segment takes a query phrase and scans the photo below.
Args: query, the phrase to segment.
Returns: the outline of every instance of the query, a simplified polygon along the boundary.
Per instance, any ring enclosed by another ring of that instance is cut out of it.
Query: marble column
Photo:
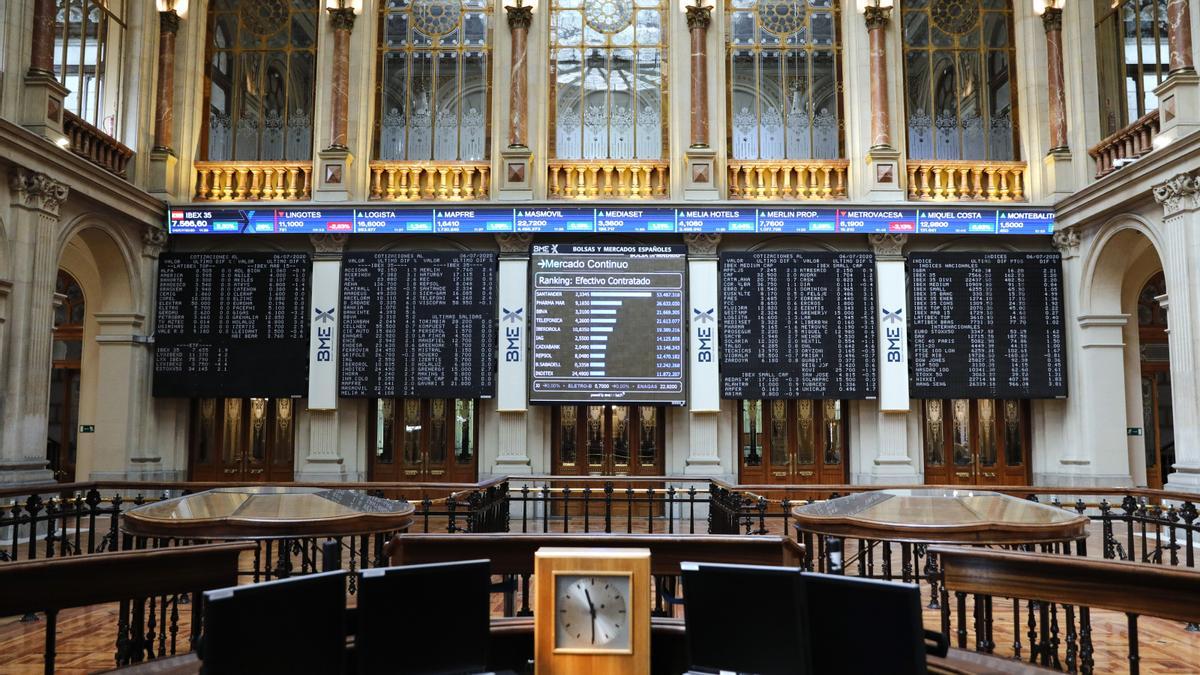
[[[1062,10],[1047,6],[1042,16],[1043,25],[1046,37],[1048,72],[1048,107],[1050,130],[1050,152],[1067,150],[1067,142],[1068,125],[1066,113],[1066,100],[1062,48]]]
[[[54,52],[56,19],[56,0],[34,0],[31,53],[31,59],[29,71],[29,75],[54,75]]]
[[[528,78],[527,53],[527,43],[528,33],[532,20],[532,7],[518,4],[514,7],[505,7],[512,43],[512,54],[509,123],[509,147],[527,147],[528,110],[527,87]]]
[[[348,128],[349,62],[349,45],[355,19],[354,10],[350,8],[328,9],[334,34],[334,47],[331,86],[331,132],[329,148],[343,150],[347,148]]]
[[[1167,14],[1169,49],[1169,72],[1188,71],[1193,71],[1193,62],[1189,0],[1168,0],[1167,7]]]
[[[170,151],[172,143],[175,55],[176,36],[179,28],[180,18],[174,10],[159,12],[160,26],[157,87],[156,92],[156,115],[154,131],[154,150]]]
[[[59,211],[69,193],[68,186],[45,174],[14,166],[9,177],[14,215],[9,229],[12,272],[8,319],[11,335],[4,383],[4,424],[0,428],[0,484],[43,482],[53,479],[46,462],[46,434],[48,415],[55,285],[58,267],[57,234],[60,226]]]
[[[691,60],[690,65],[690,95],[691,113],[690,146],[695,147],[708,147],[709,124],[707,84],[707,56],[706,49],[707,31],[711,23],[711,7],[702,6],[698,1],[696,5],[686,7],[686,19],[690,35]]]
[[[888,76],[885,29],[890,21],[891,7],[868,6],[864,10],[864,18],[868,30],[869,44],[871,123],[871,148],[891,148],[890,117],[888,106]]]

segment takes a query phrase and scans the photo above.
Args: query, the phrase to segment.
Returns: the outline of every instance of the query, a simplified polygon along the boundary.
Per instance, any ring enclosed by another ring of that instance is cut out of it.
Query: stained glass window
[[[842,157],[841,70],[841,49],[839,35],[839,3],[835,0],[727,0],[728,107],[730,135],[730,150],[734,159],[836,159]]]
[[[658,160],[664,157],[665,135],[664,112],[666,105],[665,37],[667,4],[662,0],[551,0],[550,80],[552,88],[553,156],[559,159],[629,159]]]
[[[208,48],[208,75],[206,159],[212,161],[255,161],[310,160],[312,155],[317,35],[320,0],[212,0],[209,5]]]
[[[1011,0],[912,0],[902,5],[908,155],[910,159],[975,160],[1017,160],[1015,56]]]
[[[376,158],[395,161],[480,161],[488,157],[488,126],[490,99],[490,62],[491,8],[485,0],[381,0],[379,10],[379,85],[376,121]]]

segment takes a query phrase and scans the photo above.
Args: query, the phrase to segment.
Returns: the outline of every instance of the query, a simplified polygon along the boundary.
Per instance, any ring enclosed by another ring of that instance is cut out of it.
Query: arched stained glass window
[[[911,0],[902,4],[908,155],[910,159],[973,160],[1017,160],[1017,117],[1014,44],[1011,0]]]
[[[550,59],[553,113],[553,156],[559,159],[625,159],[658,160],[664,157],[665,144],[664,112],[666,108],[665,43],[667,3],[663,0],[551,0],[551,32]]]
[[[379,10],[380,31],[378,48],[380,81],[376,122],[376,153],[379,160],[406,161],[425,160],[448,161],[479,161],[487,158],[490,96],[489,62],[491,9],[486,0],[381,0]]]
[[[837,0],[726,0],[728,46],[730,150],[734,159],[748,160],[767,159],[836,159],[841,157],[841,51],[839,31],[839,6]]]
[[[210,161],[256,161],[309,160],[312,155],[317,35],[321,0],[213,0],[209,3],[208,48],[208,81],[206,159]]]

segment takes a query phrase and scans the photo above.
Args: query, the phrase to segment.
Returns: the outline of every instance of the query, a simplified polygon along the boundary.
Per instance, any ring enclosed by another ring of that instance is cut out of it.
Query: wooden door
[[[617,405],[571,405],[554,407],[552,414],[553,469],[555,475],[594,476],[662,475],[665,467],[665,408],[659,406]]]
[[[377,399],[372,409],[374,420],[371,426],[369,472],[370,480],[451,483],[472,483],[477,480],[478,402],[470,399],[410,399]]]
[[[1139,295],[1138,314],[1140,346],[1141,396],[1143,420],[1143,438],[1145,451],[1146,481],[1149,488],[1159,489],[1163,487],[1174,464],[1174,441],[1169,349],[1167,333],[1167,312],[1158,300],[1167,293],[1163,274],[1159,273],[1148,281]]]
[[[801,400],[742,401],[739,419],[740,458],[739,481],[745,484],[841,484],[847,481],[846,426],[845,403],[837,400]]]
[[[983,486],[998,485],[1026,485],[1030,482],[1029,401],[1009,399],[932,399],[923,401],[922,409],[925,480],[926,484]]]
[[[80,387],[84,326],[86,307],[82,289],[74,278],[65,271],[59,270],[56,283],[55,321],[53,333],[47,436],[47,461],[55,479],[60,482],[74,482],[78,446]]]
[[[198,481],[260,482],[281,482],[294,480],[295,423],[294,400],[289,398],[223,398],[194,399],[191,408],[190,454],[190,479]]]

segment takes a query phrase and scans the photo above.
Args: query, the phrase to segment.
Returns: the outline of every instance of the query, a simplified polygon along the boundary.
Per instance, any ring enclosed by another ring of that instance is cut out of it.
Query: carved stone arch
[[[137,253],[138,246],[129,240],[124,228],[117,227],[106,221],[85,213],[61,228],[58,239],[56,259],[62,261],[68,246],[77,241],[93,261],[99,273],[100,288],[83,288],[88,297],[88,312],[128,312],[144,314],[140,257]]]
[[[1121,298],[1127,272],[1135,256],[1130,254],[1146,245],[1152,247],[1161,262],[1165,260],[1161,234],[1155,226],[1144,218],[1134,214],[1121,214],[1110,219],[1095,230],[1083,255],[1083,263],[1078,302],[1080,315],[1107,314],[1121,313]],[[1167,284],[1170,289],[1172,280],[1167,278]]]

